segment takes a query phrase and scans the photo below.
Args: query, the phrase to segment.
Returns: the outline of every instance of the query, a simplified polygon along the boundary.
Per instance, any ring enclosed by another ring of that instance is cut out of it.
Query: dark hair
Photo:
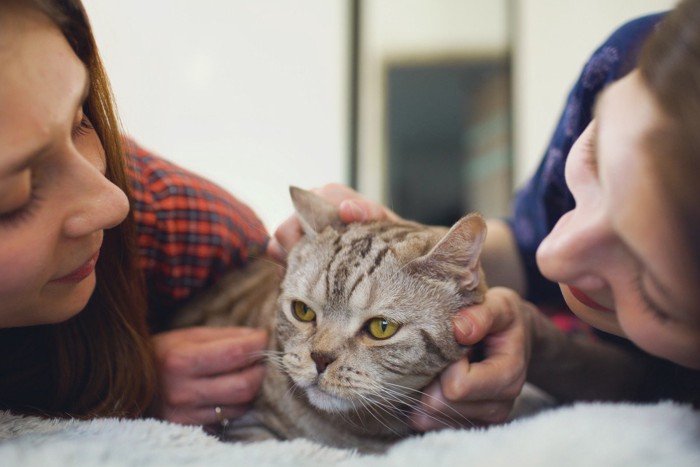
[[[96,268],[97,286],[85,309],[64,323],[0,330],[0,407],[20,412],[76,417],[111,416],[135,417],[143,414],[152,401],[156,385],[155,362],[146,324],[146,306],[144,281],[137,265],[134,219],[132,213],[117,227],[105,231],[103,246]],[[106,153],[108,179],[129,195],[129,186],[121,143],[121,137],[109,83],[99,56],[85,10],[79,0],[16,0],[18,5],[39,10],[52,20],[62,32],[75,53],[88,69],[90,78],[90,90],[84,109],[102,143]]]
[[[643,80],[668,119],[668,124],[663,125],[656,142],[650,142],[654,148],[662,148],[663,152],[656,149],[652,165],[664,188],[662,196],[666,197],[666,204],[675,222],[680,226],[679,233],[691,253],[687,258],[687,269],[696,277],[700,277],[700,185],[697,178],[700,173],[700,0],[685,0],[678,4],[659,24],[642,49],[639,68]]]

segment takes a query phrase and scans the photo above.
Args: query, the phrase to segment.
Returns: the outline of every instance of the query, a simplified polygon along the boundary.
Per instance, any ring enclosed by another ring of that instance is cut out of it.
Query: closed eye
[[[74,139],[88,134],[95,129],[94,128],[90,121],[87,117],[83,115],[80,121],[72,130],[72,136]]]
[[[21,206],[9,212],[0,214],[0,226],[13,227],[31,218],[31,217],[40,205],[43,199],[33,176],[32,178],[29,200]]]

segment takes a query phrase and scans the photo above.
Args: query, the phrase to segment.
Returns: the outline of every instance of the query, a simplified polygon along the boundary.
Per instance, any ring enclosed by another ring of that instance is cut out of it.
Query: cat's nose
[[[317,352],[313,351],[315,352],[311,352],[311,359],[315,362],[318,375],[324,372],[328,365],[329,365],[337,358],[333,355],[325,352]]]

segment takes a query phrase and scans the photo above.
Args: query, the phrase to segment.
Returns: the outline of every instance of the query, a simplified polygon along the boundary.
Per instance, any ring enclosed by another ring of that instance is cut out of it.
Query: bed
[[[354,451],[324,447],[306,440],[270,441],[253,444],[222,443],[198,427],[176,425],[151,419],[139,420],[101,419],[90,421],[43,419],[0,412],[0,466],[72,466],[208,466],[330,466],[353,467],[422,465],[431,467],[459,465],[488,466],[515,465],[519,467],[536,466],[651,466],[700,467],[700,413],[687,405],[663,402],[645,405],[589,403],[551,409],[498,426],[467,430],[446,430],[413,437],[395,445],[384,455],[361,455]]]

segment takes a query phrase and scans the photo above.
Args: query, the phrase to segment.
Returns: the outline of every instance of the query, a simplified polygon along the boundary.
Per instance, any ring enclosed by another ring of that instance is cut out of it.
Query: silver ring
[[[219,423],[223,428],[227,427],[229,423],[228,419],[224,417],[222,407],[217,405],[214,409],[217,419]]]

